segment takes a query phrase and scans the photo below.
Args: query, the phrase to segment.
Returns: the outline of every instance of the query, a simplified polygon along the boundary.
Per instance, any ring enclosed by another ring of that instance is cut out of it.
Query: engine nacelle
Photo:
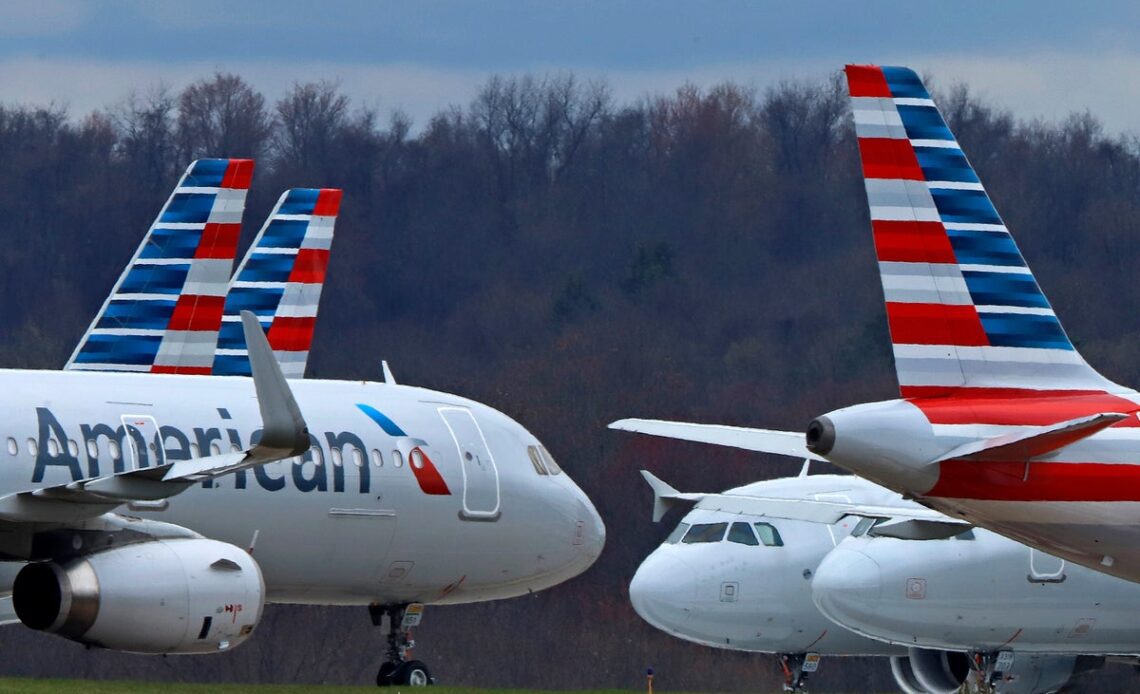
[[[20,621],[30,628],[57,634],[84,644],[137,653],[209,653],[232,648],[249,638],[262,613],[265,590],[260,568],[247,552],[227,543],[206,539],[174,539],[141,542],[87,555],[63,563],[41,562],[28,564],[17,575],[13,589],[13,606]]]
[[[930,694],[954,694],[965,681],[970,671],[969,657],[964,653],[913,648],[909,648],[908,653],[910,669],[919,685]]]

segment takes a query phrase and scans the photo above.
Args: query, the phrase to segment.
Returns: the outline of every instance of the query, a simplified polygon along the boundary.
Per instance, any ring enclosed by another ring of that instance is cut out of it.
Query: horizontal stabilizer
[[[647,419],[623,419],[610,423],[607,428],[675,439],[724,446],[759,452],[820,461],[826,460],[807,450],[803,433],[718,425],[700,424]]]
[[[698,502],[706,495],[697,493],[689,494],[680,492],[647,470],[640,470],[641,474],[650,486],[654,495],[653,522],[660,522],[661,518],[677,503],[683,501]]]
[[[1012,433],[963,444],[932,462],[936,463],[951,460],[1020,461],[1027,461],[1058,450],[1107,428],[1129,416],[1121,413],[1101,413],[1094,415],[1082,417],[1041,428],[1035,427]]]
[[[968,522],[949,517],[937,511],[920,506],[876,506],[810,499],[778,498],[725,493],[682,493],[647,471],[642,469],[641,473],[654,491],[654,522],[658,522],[670,508],[680,502],[695,502],[698,509],[736,514],[742,516],[802,521],[831,525],[848,516],[884,519],[876,528],[884,527],[886,532],[875,532],[879,535],[913,539],[935,539],[957,535],[971,526]]]

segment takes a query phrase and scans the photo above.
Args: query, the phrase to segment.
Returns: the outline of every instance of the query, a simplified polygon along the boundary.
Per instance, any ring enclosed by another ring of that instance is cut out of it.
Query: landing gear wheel
[[[384,662],[380,667],[376,679],[376,684],[380,687],[385,687],[393,684],[393,676],[402,664],[393,662]]]
[[[404,663],[398,667],[392,677],[393,684],[411,686],[427,686],[433,683],[429,672],[425,664],[421,661],[413,660]]]

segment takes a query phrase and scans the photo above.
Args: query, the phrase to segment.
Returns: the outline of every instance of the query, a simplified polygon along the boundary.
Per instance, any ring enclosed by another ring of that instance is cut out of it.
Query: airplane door
[[[456,443],[460,460],[464,483],[461,517],[468,520],[496,520],[500,514],[500,492],[497,468],[482,431],[470,411],[466,408],[440,407],[439,413],[448,427]]]
[[[165,465],[165,454],[156,420],[148,415],[122,415],[121,420],[125,434],[123,445],[125,462],[128,470]]]

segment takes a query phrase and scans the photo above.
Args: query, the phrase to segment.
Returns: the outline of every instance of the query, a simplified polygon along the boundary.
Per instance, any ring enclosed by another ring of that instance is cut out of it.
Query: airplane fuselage
[[[1023,653],[1091,654],[1130,654],[1140,649],[1134,618],[1140,609],[1140,586],[1072,564],[979,528],[970,540],[957,539],[914,541],[880,537],[851,537],[839,545],[820,565],[813,582],[813,599],[826,615],[858,633],[902,645],[937,649],[988,652],[1008,649]]]
[[[167,501],[132,506],[126,513],[169,522],[251,550],[263,570],[269,601],[326,604],[470,602],[516,596],[556,584],[586,569],[600,553],[605,529],[588,499],[566,474],[540,474],[532,457],[542,446],[525,428],[494,409],[460,397],[420,388],[377,383],[306,380],[290,384],[309,427],[312,448],[302,456],[197,484]],[[1,456],[0,491],[7,494],[55,486],[129,469],[245,448],[262,422],[250,378],[2,370],[0,376]],[[67,512],[67,500],[8,501],[0,500],[0,515],[42,511],[54,519]],[[0,549],[10,561],[29,558],[33,548],[0,540]]]

